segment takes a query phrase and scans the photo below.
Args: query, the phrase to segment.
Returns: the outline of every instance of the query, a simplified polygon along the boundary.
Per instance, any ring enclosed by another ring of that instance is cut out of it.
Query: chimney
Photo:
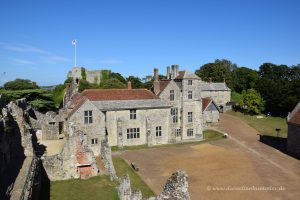
[[[178,72],[179,68],[178,65],[174,65],[170,66],[172,67],[172,79],[176,78],[178,76]]]
[[[160,87],[158,77],[158,69],[156,68],[154,68],[154,76],[153,89],[155,94],[157,95],[160,91]]]
[[[166,76],[169,81],[170,78],[170,66],[167,66],[167,72]]]
[[[132,85],[130,80],[128,80],[127,85],[127,89],[130,90],[132,89]]]

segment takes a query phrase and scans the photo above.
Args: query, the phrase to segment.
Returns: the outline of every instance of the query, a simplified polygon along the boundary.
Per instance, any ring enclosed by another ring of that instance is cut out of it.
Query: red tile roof
[[[75,113],[87,99],[84,95],[83,97],[80,93],[76,93],[78,94],[75,94],[72,98],[70,105],[67,106],[69,107],[67,108],[72,109],[70,113],[68,114],[68,118],[69,117]]]
[[[146,89],[87,89],[82,92],[82,95],[86,97],[91,101],[101,101],[120,100],[136,100],[155,99],[159,99],[157,96],[150,91]]]
[[[206,109],[212,100],[213,99],[207,98],[202,98],[202,112]]]
[[[300,125],[300,101],[296,106],[292,112],[289,117],[290,117],[288,121],[289,125],[290,124]]]
[[[159,83],[160,91],[159,89],[160,93],[159,91],[158,96],[167,86],[170,82],[170,80],[160,80]]]

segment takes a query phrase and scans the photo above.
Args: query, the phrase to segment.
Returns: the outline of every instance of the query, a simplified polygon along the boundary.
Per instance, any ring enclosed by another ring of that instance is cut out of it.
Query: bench
[[[131,167],[136,171],[139,171],[139,167],[134,163],[131,163]]]

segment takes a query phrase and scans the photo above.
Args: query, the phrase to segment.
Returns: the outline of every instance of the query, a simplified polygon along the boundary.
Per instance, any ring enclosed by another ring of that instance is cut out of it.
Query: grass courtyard
[[[266,117],[263,115],[262,114],[263,118],[257,118],[257,116],[256,115],[252,116],[250,115],[246,115],[240,112],[230,111],[226,112],[226,113],[237,117],[239,118],[254,128],[259,132],[264,135],[275,136],[277,135],[277,132],[275,130],[276,128],[280,128],[279,137],[287,138],[287,125],[286,120],[285,118],[277,117]]]
[[[77,179],[60,181],[55,181],[50,183],[50,199],[53,200],[92,200],[96,199],[107,200],[119,200],[116,188],[117,184],[114,182],[110,181],[109,177],[105,175],[99,176],[84,180]]]

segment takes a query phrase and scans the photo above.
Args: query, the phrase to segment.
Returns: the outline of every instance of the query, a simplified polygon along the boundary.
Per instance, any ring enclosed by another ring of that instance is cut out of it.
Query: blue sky
[[[24,78],[34,80],[40,85],[51,85],[61,83],[65,80],[68,71],[74,64],[74,50],[71,44],[72,39],[77,39],[77,65],[86,67],[88,69],[110,69],[125,76],[133,75],[142,77],[153,73],[153,67],[159,67],[159,73],[165,74],[165,67],[172,64],[179,64],[181,69],[193,71],[203,64],[222,58],[228,59],[240,66],[244,66],[256,69],[264,62],[269,62],[291,65],[300,63],[300,1],[296,0],[167,0],[68,0],[19,1],[9,0],[0,0],[0,73],[7,72],[0,80],[0,85],[7,81],[17,78]]]

